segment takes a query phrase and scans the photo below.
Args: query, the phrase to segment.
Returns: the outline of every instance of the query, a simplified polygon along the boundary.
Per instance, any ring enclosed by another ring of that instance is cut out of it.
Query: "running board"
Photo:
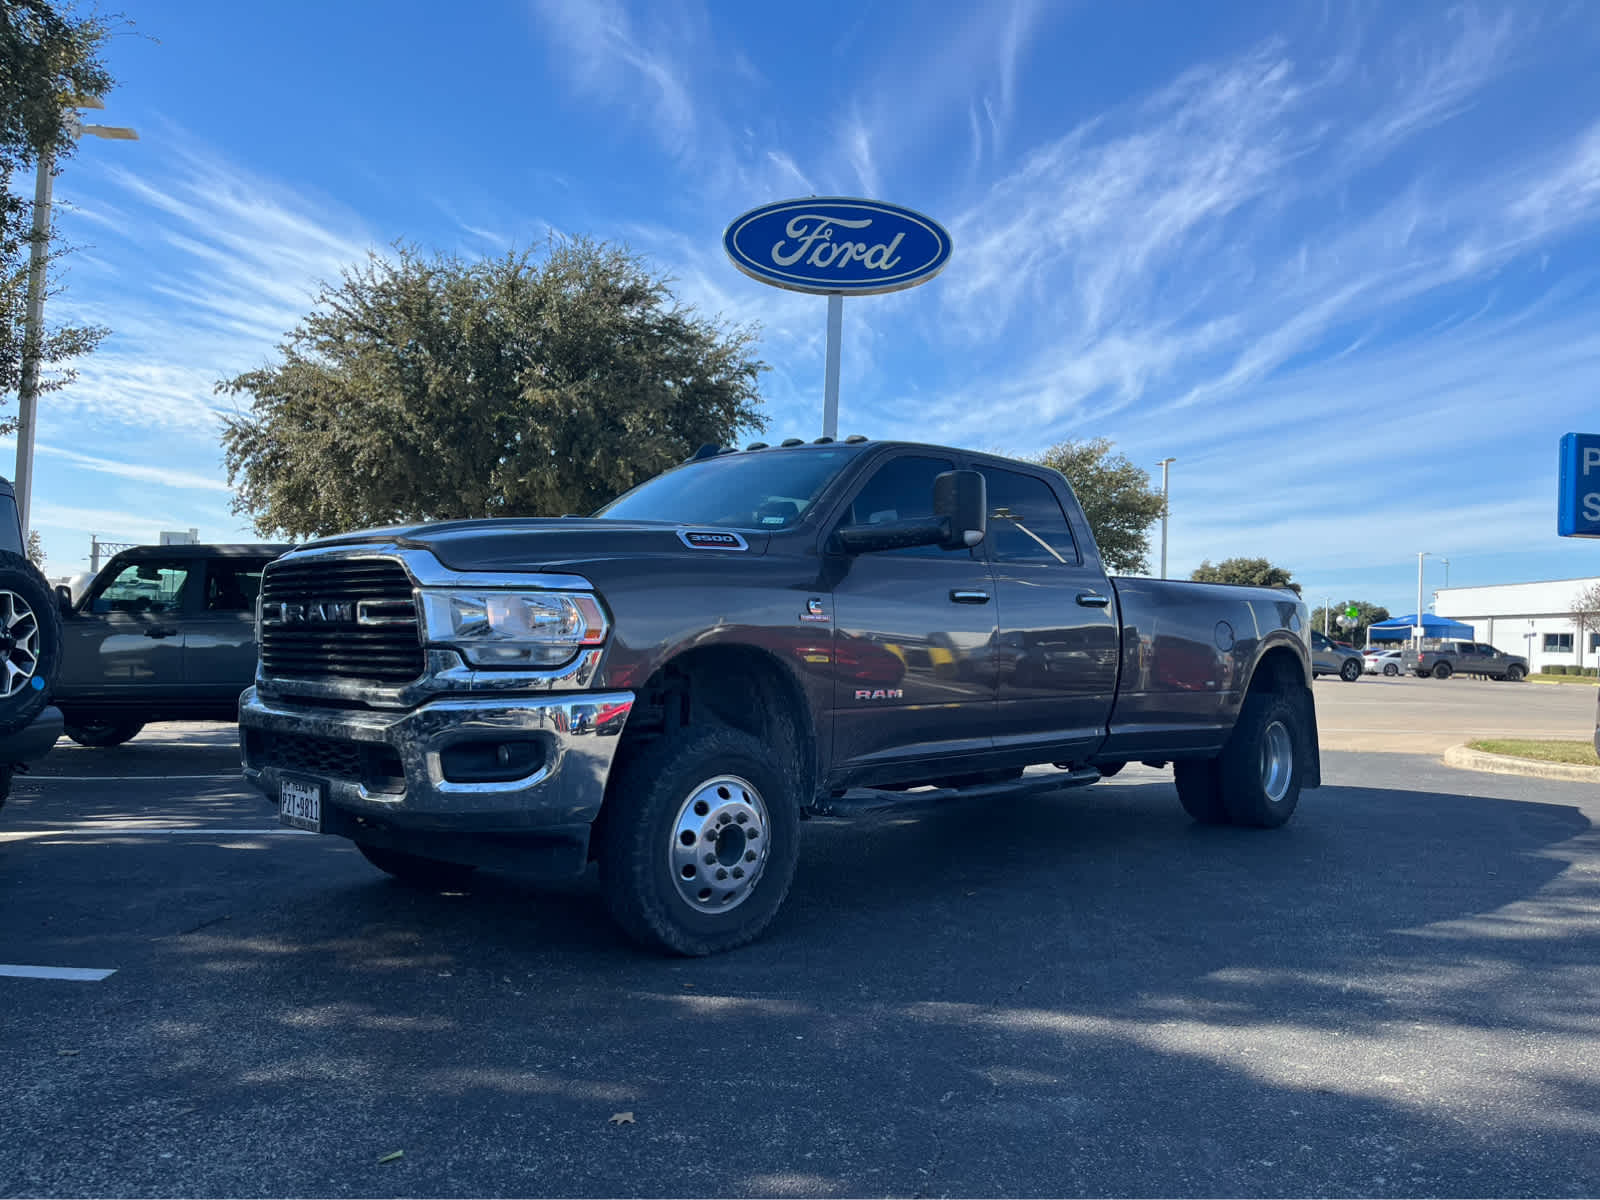
[[[824,797],[810,808],[812,815],[826,817],[852,817],[877,812],[926,808],[961,800],[996,797],[1018,798],[1092,784],[1102,777],[1094,767],[1081,767],[1048,775],[1003,782],[980,784],[964,788],[927,788],[910,791],[895,791],[866,788],[852,789],[841,795]]]

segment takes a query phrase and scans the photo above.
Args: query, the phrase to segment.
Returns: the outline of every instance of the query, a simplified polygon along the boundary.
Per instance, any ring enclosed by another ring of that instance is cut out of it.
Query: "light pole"
[[[1442,557],[1441,562],[1444,568],[1444,588],[1448,590],[1448,576],[1450,560],[1446,557]]]
[[[1429,556],[1429,552],[1418,552],[1418,566],[1416,599],[1415,624],[1413,628],[1414,648],[1420,651],[1423,634],[1423,611],[1422,606],[1424,571],[1424,559]]]
[[[26,309],[19,392],[15,481],[16,504],[25,539],[30,530],[31,487],[40,365],[44,338],[43,319],[46,264],[48,259],[55,152],[47,147],[38,151],[28,275]],[[68,130],[74,139],[84,134],[114,140],[137,140],[138,135],[132,128],[80,124],[75,108],[104,108],[100,99],[78,97],[70,100],[65,115]]]
[[[1176,461],[1175,457],[1167,457],[1160,461],[1162,472],[1162,491],[1163,505],[1161,525],[1160,579],[1167,579],[1168,495],[1169,471],[1170,464]]]
[[[1329,623],[1330,619],[1331,601],[1331,596],[1324,596],[1324,625],[1323,632],[1325,636],[1330,636],[1330,627]]]

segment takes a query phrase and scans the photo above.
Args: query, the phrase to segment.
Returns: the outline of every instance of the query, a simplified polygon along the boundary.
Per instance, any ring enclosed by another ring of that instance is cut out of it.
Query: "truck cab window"
[[[984,468],[989,508],[988,551],[991,561],[1004,562],[1078,565],[1078,553],[1063,511],[1053,491],[1044,480],[1005,470]]]
[[[858,492],[842,522],[849,525],[867,525],[909,520],[924,520],[933,518],[933,490],[936,477],[955,468],[950,460],[916,456],[905,456],[892,459],[878,468]],[[949,553],[937,546],[930,545],[881,552],[898,555],[941,557]]]

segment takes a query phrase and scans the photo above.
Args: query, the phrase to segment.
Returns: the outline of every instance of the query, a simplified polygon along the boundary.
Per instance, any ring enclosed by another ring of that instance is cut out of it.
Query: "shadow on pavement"
[[[254,904],[222,923],[152,939],[152,958],[80,1003],[104,1005],[104,1045],[61,1063],[50,1046],[11,1053],[28,1087],[0,1154],[5,1194],[909,1194],[1580,1195],[1600,1177],[1595,833],[1576,803],[1531,803],[1443,791],[1328,787],[1307,796],[1293,825],[1271,833],[1196,828],[1183,817],[1169,783],[1145,783],[856,824],[811,823],[794,892],[765,941],[702,962],[648,958],[622,942],[605,918],[592,877],[555,887],[486,874],[463,895],[415,893],[373,872],[342,844],[306,838],[250,859]],[[70,1096],[90,1088],[121,1114],[110,1126],[73,1121]],[[379,1171],[376,1158],[399,1147],[407,1156]],[[174,1157],[146,1165],[157,1143]]]

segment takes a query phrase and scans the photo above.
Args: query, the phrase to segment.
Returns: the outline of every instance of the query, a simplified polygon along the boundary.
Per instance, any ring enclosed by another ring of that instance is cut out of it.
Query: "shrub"
[[[1543,668],[1541,673],[1552,675],[1566,675],[1568,671],[1567,665],[1548,665]]]

